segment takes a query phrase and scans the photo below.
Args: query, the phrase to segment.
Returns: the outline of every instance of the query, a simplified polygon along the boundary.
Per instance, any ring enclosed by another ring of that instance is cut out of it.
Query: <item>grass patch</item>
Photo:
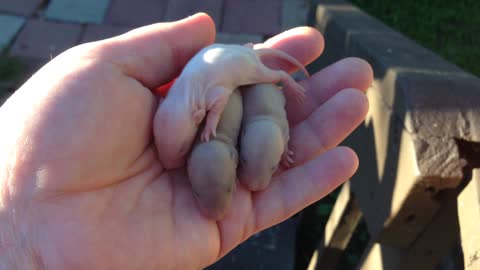
[[[5,53],[1,53],[0,56],[0,81],[3,82],[14,80],[23,74],[24,68],[22,62],[15,58],[9,56]]]
[[[366,12],[382,21],[389,26],[411,38],[423,46],[431,50],[476,76],[480,76],[480,15],[480,1],[476,0],[459,0],[455,1],[445,0],[438,0],[434,1],[426,0],[409,1],[387,0],[351,0],[351,2]]]
[[[11,95],[14,90],[17,86],[20,79],[24,76],[25,68],[24,64],[19,60],[15,58],[9,56],[4,52],[0,52],[0,107],[4,103],[5,99]]]

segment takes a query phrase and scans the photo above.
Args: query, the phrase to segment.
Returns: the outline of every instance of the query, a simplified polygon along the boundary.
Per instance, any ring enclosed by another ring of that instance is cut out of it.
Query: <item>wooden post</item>
[[[454,204],[442,195],[453,190],[458,192],[473,163],[465,154],[459,142],[480,143],[480,98],[480,79],[467,73],[346,2],[341,0],[319,0],[316,16],[316,27],[324,33],[326,41],[330,43],[322,56],[327,64],[347,56],[359,57],[369,62],[374,70],[375,84],[367,91],[370,107],[366,122],[348,138],[345,144],[353,148],[359,156],[360,164],[358,171],[351,179],[351,188],[367,225],[372,241],[358,269],[406,269],[416,263],[431,270],[454,238],[458,236]],[[472,239],[471,235],[479,233],[478,210],[463,209],[462,238],[471,247],[469,263],[475,266],[480,255],[474,247],[478,247],[478,240]],[[471,188],[463,197],[471,207],[478,209],[478,188]],[[472,223],[468,223],[467,218],[473,218]]]
[[[419,237],[408,250],[408,254],[402,262],[402,266],[401,269],[422,270],[435,270],[442,258],[446,257],[460,235],[457,214],[457,202],[456,198],[450,198],[444,206],[435,216]]]
[[[361,213],[351,191],[349,181],[343,185],[343,186],[337,199],[331,214],[326,225],[324,236],[311,261],[308,269],[313,269],[324,270],[335,269],[342,254],[346,248],[356,227],[361,218]]]
[[[404,259],[406,254],[406,250],[399,248],[387,245],[388,244],[382,244],[371,241],[366,250],[359,264],[356,269],[359,270],[403,270],[400,267],[402,259]]]
[[[480,270],[480,169],[475,169],[473,172],[473,177],[469,184],[467,185],[458,198],[458,215],[460,226],[461,236],[461,240],[464,257],[465,270]]]

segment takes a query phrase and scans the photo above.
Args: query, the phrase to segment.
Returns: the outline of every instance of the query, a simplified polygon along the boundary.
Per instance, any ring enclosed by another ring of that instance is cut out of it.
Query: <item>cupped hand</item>
[[[0,206],[0,244],[12,263],[40,266],[46,269],[200,269],[215,262],[233,248],[253,234],[286,219],[327,194],[351,176],[357,168],[358,161],[353,151],[344,147],[336,147],[365,117],[368,105],[362,92],[372,83],[372,71],[366,62],[354,58],[344,59],[322,70],[303,83],[307,91],[307,102],[301,105],[293,102],[287,106],[291,129],[291,147],[295,152],[295,165],[290,169],[279,173],[266,191],[251,193],[240,186],[236,189],[231,211],[223,220],[216,222],[206,219],[197,207],[184,169],[169,171],[163,169],[157,158],[152,136],[152,120],[158,102],[150,90],[173,79],[190,58],[200,49],[214,41],[215,31],[213,21],[206,14],[198,14],[181,21],[150,25],[111,39],[77,46],[58,56],[36,73],[0,109]],[[266,41],[265,45],[286,51],[307,65],[320,55],[323,49],[323,40],[319,32],[307,27],[301,27],[283,33]],[[287,70],[293,68],[280,63],[271,63]]]

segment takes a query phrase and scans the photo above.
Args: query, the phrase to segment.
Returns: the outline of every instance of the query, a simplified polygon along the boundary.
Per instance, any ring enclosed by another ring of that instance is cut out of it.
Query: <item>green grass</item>
[[[17,86],[18,82],[23,75],[25,70],[22,62],[16,59],[9,56],[5,52],[0,52],[0,107],[3,103],[4,99],[10,95],[13,89]]]
[[[24,68],[22,62],[15,58],[9,56],[5,53],[4,52],[0,53],[0,82],[4,82],[16,79],[19,76],[23,74]]]
[[[382,21],[389,26],[411,38],[423,46],[431,50],[476,76],[480,76],[480,0],[458,0],[454,1],[448,0],[412,0],[408,1],[388,0],[351,0],[351,2],[366,12]]]

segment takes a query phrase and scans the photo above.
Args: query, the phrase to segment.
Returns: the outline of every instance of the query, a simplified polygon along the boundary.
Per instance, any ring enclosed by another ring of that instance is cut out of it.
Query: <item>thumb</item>
[[[213,42],[215,38],[215,26],[213,20],[206,13],[198,13],[194,15],[179,21],[154,24],[135,29],[122,35],[95,43],[96,48],[92,48],[96,57],[99,57],[119,67],[122,72],[131,77],[139,81],[145,86],[149,88],[153,88],[157,86],[168,82],[178,75],[183,67],[199,50]]]

